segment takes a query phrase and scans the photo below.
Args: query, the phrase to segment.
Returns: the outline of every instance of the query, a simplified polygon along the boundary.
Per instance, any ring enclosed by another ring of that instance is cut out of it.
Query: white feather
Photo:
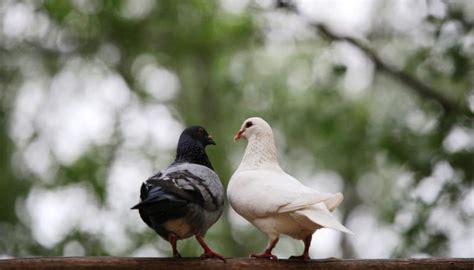
[[[284,172],[278,164],[273,136],[270,126],[262,118],[251,118],[245,121],[252,121],[254,126],[243,133],[249,141],[240,166],[231,177],[227,190],[229,201],[234,210],[265,233],[272,240],[280,234],[286,234],[298,239],[302,239],[316,230],[323,227],[329,228],[352,234],[352,232],[341,224],[337,220],[331,213],[343,200],[343,195],[339,193],[333,194],[320,192],[305,186],[293,177]]]

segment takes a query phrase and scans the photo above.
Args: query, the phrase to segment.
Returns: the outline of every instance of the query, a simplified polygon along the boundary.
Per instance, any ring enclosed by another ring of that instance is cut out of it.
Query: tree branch
[[[377,70],[402,83],[420,97],[429,99],[435,101],[440,104],[443,109],[446,113],[455,113],[470,117],[474,116],[474,113],[469,110],[466,106],[457,103],[441,94],[443,92],[448,92],[446,91],[441,91],[430,86],[408,73],[402,70],[397,69],[391,65],[385,62],[370,48],[354,38],[353,37],[338,35],[329,30],[325,25],[318,23],[308,23],[314,28],[324,35],[327,38],[332,41],[344,41],[352,45],[362,51],[374,64]],[[301,15],[295,5],[290,1],[286,0],[277,0],[276,7],[290,11],[296,14]]]
[[[112,269],[140,269],[144,270],[149,269],[207,269],[280,269],[284,270],[299,269],[344,269],[348,270],[371,269],[405,269],[409,270],[428,269],[440,270],[449,269],[467,269],[472,270],[474,266],[474,259],[444,258],[414,259],[393,259],[352,260],[330,259],[314,260],[306,261],[282,260],[276,261],[256,259],[240,258],[228,258],[226,263],[219,260],[192,258],[175,259],[171,258],[149,258],[105,257],[38,257],[36,258],[23,258],[0,260],[0,269],[4,270],[17,269],[27,270],[32,269],[42,270],[43,269],[99,269],[103,270]]]

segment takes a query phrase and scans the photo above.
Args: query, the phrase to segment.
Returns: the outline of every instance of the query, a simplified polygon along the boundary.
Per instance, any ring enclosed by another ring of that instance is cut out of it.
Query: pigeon
[[[140,202],[131,209],[138,209],[141,219],[160,236],[170,242],[175,259],[181,257],[177,249],[177,240],[188,238],[194,235],[196,239],[204,250],[202,258],[217,258],[225,261],[223,256],[215,252],[205,243],[204,238],[207,231],[219,218],[223,212],[224,198],[224,190],[220,180],[213,167],[205,151],[206,145],[215,145],[214,140],[202,126],[192,126],[185,129],[180,136],[178,143],[175,161],[165,170],[159,172],[151,177],[142,184],[140,194]]]
[[[277,153],[272,130],[270,126],[263,118],[253,117],[244,121],[240,129],[234,137],[234,141],[244,138],[249,140],[241,162],[238,168],[231,177],[228,185],[227,196],[230,204],[233,209],[265,234],[269,240],[266,250],[260,254],[250,254],[250,257],[256,258],[279,259],[271,252],[278,242],[280,234],[284,234],[296,239],[304,241],[304,255],[289,257],[292,259],[309,260],[309,250],[313,233],[320,228],[329,228],[351,234],[353,233],[337,221],[331,213],[343,201],[343,195],[339,193],[334,194],[319,192],[303,185],[296,179],[285,172],[279,165],[277,158]]]

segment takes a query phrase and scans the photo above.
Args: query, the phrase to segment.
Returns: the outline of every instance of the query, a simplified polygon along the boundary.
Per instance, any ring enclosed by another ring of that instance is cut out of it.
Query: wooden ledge
[[[19,269],[98,269],[102,270],[107,269],[162,269],[166,270],[179,269],[185,269],[189,270],[198,269],[304,269],[319,269],[323,270],[340,269],[355,270],[364,269],[428,269],[432,270],[451,269],[474,269],[474,258],[440,258],[418,259],[369,259],[365,260],[345,259],[326,259],[312,260],[307,262],[284,260],[274,261],[258,259],[238,258],[228,258],[226,263],[216,259],[211,259],[203,260],[196,258],[173,259],[169,258],[144,258],[112,257],[33,257],[31,258],[17,258],[0,260],[0,270]]]

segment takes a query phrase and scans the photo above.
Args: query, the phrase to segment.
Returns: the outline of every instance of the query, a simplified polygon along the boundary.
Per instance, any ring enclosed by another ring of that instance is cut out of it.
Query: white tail
[[[323,203],[319,203],[296,211],[292,214],[297,222],[301,223],[301,222],[305,223],[301,217],[303,216],[310,220],[314,224],[314,228],[322,227],[329,228],[336,230],[353,235],[354,233],[337,221],[336,219],[327,208],[327,206]],[[309,224],[300,224],[306,227]]]

